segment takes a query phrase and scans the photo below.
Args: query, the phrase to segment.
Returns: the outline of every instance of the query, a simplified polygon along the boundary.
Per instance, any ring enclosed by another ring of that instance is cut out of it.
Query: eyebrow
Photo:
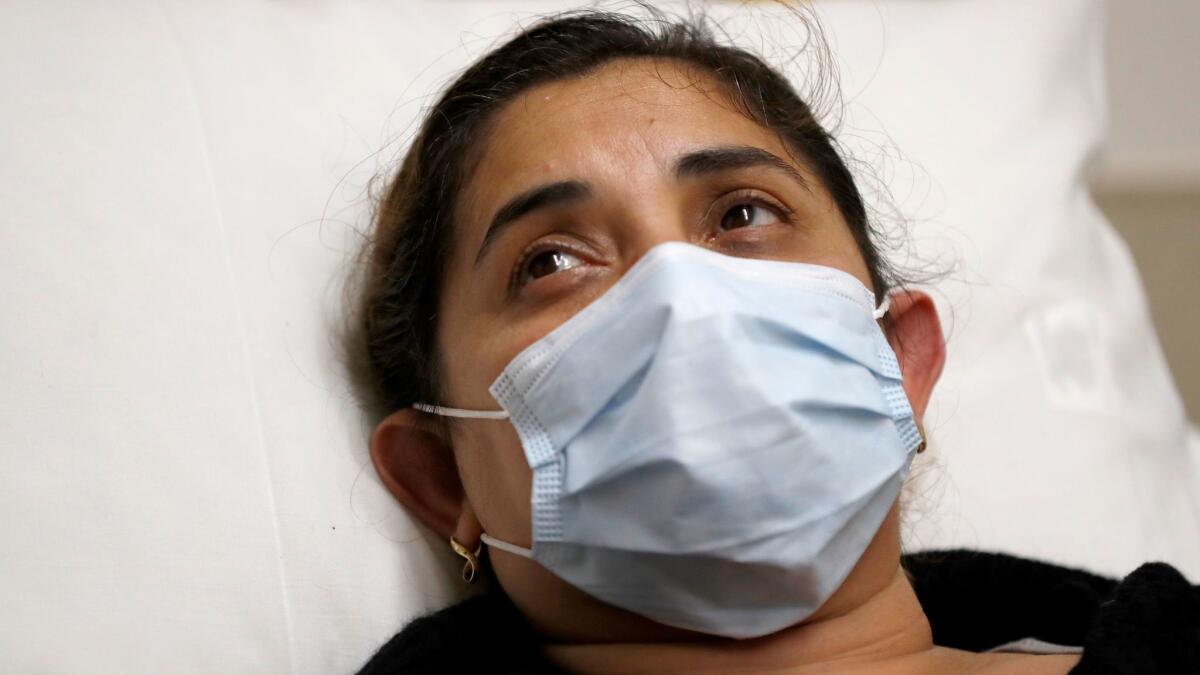
[[[551,183],[536,187],[521,193],[506,202],[496,213],[488,227],[475,260],[477,266],[490,246],[506,228],[523,216],[535,210],[561,206],[571,202],[583,201],[591,196],[592,188],[582,181],[570,180]]]
[[[768,151],[754,146],[720,146],[696,151],[680,156],[675,162],[674,169],[675,175],[680,178],[698,177],[702,175],[744,168],[763,167],[775,169],[784,173],[806,191],[809,191],[808,183],[801,173],[790,163]]]
[[[756,167],[766,167],[782,172],[808,192],[810,188],[805,178],[792,164],[765,150],[754,146],[735,145],[706,148],[681,155],[673,163],[673,174],[680,179],[693,178],[720,172]],[[507,201],[496,213],[489,224],[475,259],[476,266],[480,262],[494,241],[507,229],[520,218],[536,210],[562,206],[574,202],[583,201],[593,196],[593,188],[587,183],[576,179],[545,184],[523,192]]]

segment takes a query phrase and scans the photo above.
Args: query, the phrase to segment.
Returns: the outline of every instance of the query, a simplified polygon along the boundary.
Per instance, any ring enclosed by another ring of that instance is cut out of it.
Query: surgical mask
[[[902,385],[898,362],[876,320],[887,310],[859,280],[844,271],[812,264],[735,258],[683,243],[663,243],[651,249],[599,298],[515,357],[488,389],[502,410],[476,411],[417,404],[418,409],[449,416],[511,420],[532,471],[532,549],[526,549],[484,534],[487,545],[530,558],[596,598],[665,624],[731,638],[749,638],[771,633],[808,618],[841,585],[869,545],[897,497],[921,439]]]

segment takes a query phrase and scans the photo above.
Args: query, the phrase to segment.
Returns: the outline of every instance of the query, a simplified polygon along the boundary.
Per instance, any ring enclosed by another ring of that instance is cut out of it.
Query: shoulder
[[[1081,570],[1004,554],[967,550],[928,551],[905,556],[903,561],[919,600],[929,620],[936,644],[972,651],[982,651],[1027,637],[1064,645],[1082,645],[1103,603],[1118,585],[1118,581]]]
[[[904,563],[931,624],[936,644],[978,651],[1030,636],[1049,642],[1083,647],[1083,655],[1073,674],[1167,673],[1200,672],[1200,589],[1191,585],[1175,568],[1163,563],[1147,563],[1120,581],[1080,570],[1002,554],[958,550],[928,552],[905,557]]]
[[[535,637],[521,615],[502,592],[488,590],[451,606],[420,616],[413,620],[379,649],[359,671],[359,675],[412,674],[478,671],[519,675],[533,675],[558,672],[540,657]]]
[[[1121,582],[1104,605],[1085,643],[1082,659],[1075,673],[1082,675],[1092,673],[1200,673],[1200,588],[1193,586],[1175,568],[1163,563],[1149,563],[1140,567]]]

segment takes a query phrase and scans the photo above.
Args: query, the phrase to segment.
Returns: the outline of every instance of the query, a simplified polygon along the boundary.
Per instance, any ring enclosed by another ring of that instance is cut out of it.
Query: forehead
[[[788,153],[778,137],[738,111],[713,76],[676,60],[642,58],[614,60],[582,76],[550,82],[528,89],[501,108],[494,117],[465,186],[465,213],[473,222],[485,217],[488,206],[532,184],[556,178],[586,178],[602,185],[608,179],[629,184],[635,176],[666,169],[672,157],[697,147],[727,144],[756,145],[784,157]]]

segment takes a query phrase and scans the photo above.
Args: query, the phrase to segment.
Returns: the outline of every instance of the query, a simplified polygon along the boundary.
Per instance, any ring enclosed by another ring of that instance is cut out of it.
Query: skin
[[[447,265],[437,333],[446,405],[483,410],[497,409],[486,388],[516,354],[599,296],[650,248],[665,241],[689,242],[733,255],[817,263],[848,271],[870,288],[869,274],[843,218],[815,175],[790,156],[781,139],[734,110],[711,79],[674,62],[634,59],[610,62],[586,76],[533,87],[500,110],[474,160],[460,200],[455,239]],[[692,673],[1067,673],[1078,657],[971,653],[934,646],[928,622],[900,565],[899,506],[895,505],[848,579],[812,617],[768,636],[740,641],[669,627],[595,599],[528,559],[494,549],[487,558],[504,590],[541,637],[544,654],[567,671],[585,673],[687,672]],[[514,429],[507,421],[465,420],[435,425],[422,413],[407,409],[395,412],[377,426],[369,448],[380,478],[406,509],[443,538],[453,536],[474,550],[482,532],[525,547],[531,546],[530,498],[531,474]],[[944,342],[933,303],[923,292],[896,292],[886,330],[901,364],[906,392],[920,420],[944,362]],[[590,198],[531,212],[507,227],[475,262],[488,225],[501,204],[532,187],[559,180],[587,181],[594,192]],[[803,187],[781,170],[759,166],[680,178],[671,169],[682,154],[716,146],[750,146],[782,158],[806,180]],[[537,247],[532,265],[513,271],[530,245]]]

